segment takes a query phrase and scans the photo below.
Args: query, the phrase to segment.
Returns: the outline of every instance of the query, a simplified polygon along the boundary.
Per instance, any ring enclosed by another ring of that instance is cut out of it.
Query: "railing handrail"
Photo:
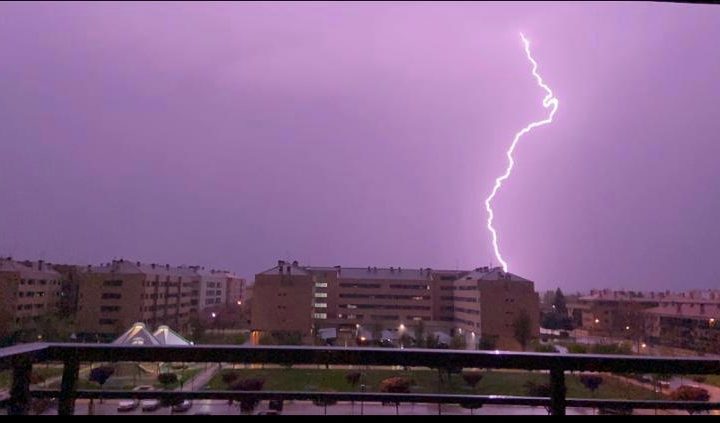
[[[70,355],[82,361],[154,361],[301,364],[316,364],[397,365],[417,367],[437,367],[443,363],[457,367],[468,367],[537,370],[561,369],[567,371],[588,371],[630,373],[685,374],[720,374],[720,358],[687,358],[648,356],[549,353],[435,349],[291,346],[246,346],[224,345],[162,346],[137,346],[105,344],[59,343],[38,343],[0,349],[0,363],[22,355],[34,360],[63,361]]]
[[[190,346],[135,346],[108,344],[57,343],[36,343],[0,349],[0,365],[10,364],[13,368],[12,414],[26,414],[30,397],[60,397],[60,414],[73,414],[75,398],[177,397],[181,395],[187,398],[256,398],[311,399],[315,398],[407,402],[536,405],[546,406],[555,414],[564,414],[566,406],[630,406],[634,408],[658,408],[696,410],[720,408],[720,403],[697,402],[566,399],[565,371],[585,371],[625,373],[720,374],[720,358],[686,358],[586,354],[540,353],[528,352],[373,348],[351,347],[275,346],[198,345]],[[80,362],[139,362],[268,363],[286,365],[322,365],[397,366],[439,368],[466,368],[544,370],[550,373],[550,398],[487,395],[415,394],[292,392],[269,391],[247,392],[228,391],[138,392],[100,390],[96,391],[76,390]],[[42,361],[62,361],[64,366],[61,390],[30,390],[29,382],[32,364]]]

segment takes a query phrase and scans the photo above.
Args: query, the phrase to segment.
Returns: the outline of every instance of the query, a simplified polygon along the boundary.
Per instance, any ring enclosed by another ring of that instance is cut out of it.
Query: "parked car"
[[[172,411],[175,412],[185,412],[189,410],[192,406],[192,400],[183,400],[181,403],[176,405],[172,406]]]
[[[145,399],[141,401],[141,407],[142,411],[154,411],[160,408],[161,402],[157,399]]]
[[[132,411],[136,409],[139,405],[139,400],[135,399],[132,399],[128,400],[123,400],[119,401],[117,409],[118,412]]]

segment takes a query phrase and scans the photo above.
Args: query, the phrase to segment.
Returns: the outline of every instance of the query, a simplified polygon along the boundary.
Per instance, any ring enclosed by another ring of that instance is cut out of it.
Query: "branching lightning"
[[[552,120],[557,110],[559,102],[554,96],[551,90],[543,81],[541,77],[537,72],[537,64],[530,54],[530,45],[529,40],[520,33],[528,60],[532,63],[532,73],[540,87],[544,89],[547,93],[542,102],[544,108],[551,108],[548,118],[531,123],[516,134],[509,149],[506,153],[508,160],[508,166],[504,174],[496,179],[492,192],[485,201],[486,209],[488,213],[487,227],[492,235],[492,241],[495,254],[502,266],[504,271],[508,272],[508,265],[502,257],[499,250],[497,233],[492,225],[494,217],[494,213],[491,204],[503,182],[508,179],[514,166],[513,153],[521,137],[535,128],[552,122]]]

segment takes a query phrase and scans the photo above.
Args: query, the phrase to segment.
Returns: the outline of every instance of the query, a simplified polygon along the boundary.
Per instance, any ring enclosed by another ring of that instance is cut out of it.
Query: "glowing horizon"
[[[503,259],[498,246],[498,238],[496,230],[492,225],[494,217],[494,213],[490,204],[496,195],[504,180],[508,179],[514,166],[514,160],[512,155],[518,142],[523,135],[535,128],[552,122],[553,117],[558,107],[559,103],[557,98],[555,98],[550,88],[543,82],[542,78],[537,72],[537,63],[531,56],[529,47],[530,43],[523,33],[519,33],[524,44],[527,57],[532,64],[532,74],[536,79],[539,86],[544,89],[547,93],[542,102],[544,108],[552,107],[548,118],[540,121],[533,122],[515,134],[512,144],[506,153],[509,162],[507,167],[505,173],[496,179],[492,192],[485,201],[486,209],[488,213],[487,226],[492,235],[492,241],[495,255],[502,266],[504,271],[507,272],[508,268],[507,262]]]

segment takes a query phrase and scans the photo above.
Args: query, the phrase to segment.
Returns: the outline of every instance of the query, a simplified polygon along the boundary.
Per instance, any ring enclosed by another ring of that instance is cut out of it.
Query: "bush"
[[[348,372],[345,376],[345,378],[348,384],[349,384],[354,388],[359,382],[362,376],[360,372]]]
[[[600,375],[584,374],[580,376],[580,382],[589,390],[594,393],[601,385],[603,383],[603,379]]]
[[[158,382],[165,386],[171,385],[176,383],[178,382],[178,378],[177,374],[173,373],[160,373],[157,378]]]
[[[89,381],[98,383],[99,385],[103,386],[110,377],[114,374],[115,370],[113,367],[107,366],[101,366],[91,370],[89,376]]]
[[[473,388],[475,388],[477,384],[481,381],[483,377],[483,373],[479,371],[473,370],[463,371],[462,376],[467,385]]]
[[[535,352],[548,353],[553,353],[557,352],[557,351],[553,345],[549,344],[537,344],[535,347]]]
[[[223,371],[221,375],[222,380],[226,385],[230,385],[241,377],[238,371],[229,370],[231,371]]]
[[[528,396],[537,397],[551,397],[551,388],[549,383],[541,383],[539,384],[532,381],[527,381],[523,386]]]
[[[670,398],[675,401],[698,401],[705,402],[709,401],[710,397],[709,392],[705,389],[697,387],[684,385],[678,388],[670,394]]]
[[[405,377],[393,377],[382,380],[380,384],[380,392],[387,393],[410,393],[410,388],[413,384],[412,379]]]
[[[569,353],[578,354],[585,354],[589,351],[588,350],[586,346],[581,344],[572,344],[568,345],[568,351]]]
[[[230,386],[230,390],[243,391],[262,391],[265,381],[264,379],[244,379],[242,380],[235,380]],[[240,399],[240,408],[243,413],[250,413],[256,408],[259,403],[258,399],[250,397]]]

